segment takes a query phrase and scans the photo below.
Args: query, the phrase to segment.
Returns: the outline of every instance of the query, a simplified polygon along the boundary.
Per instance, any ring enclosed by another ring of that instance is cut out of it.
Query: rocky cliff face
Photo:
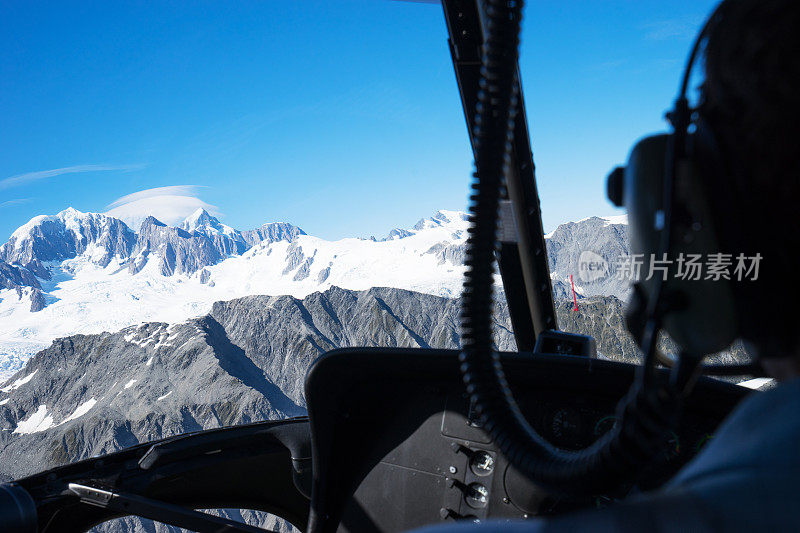
[[[228,238],[213,239],[200,232],[194,232],[190,233],[180,228],[166,226],[153,217],[148,217],[143,221],[133,253],[134,260],[129,267],[134,274],[140,271],[150,260],[154,259],[160,274],[164,276],[170,276],[174,274],[191,274],[205,266],[215,264],[221,260],[226,255],[226,250],[231,248],[235,249],[235,244]]]
[[[636,364],[641,363],[641,352],[625,326],[624,303],[615,297],[594,296],[579,299],[578,311],[573,310],[573,302],[566,300],[556,300],[556,307],[559,329],[591,336],[596,340],[599,358]],[[707,362],[714,364],[731,364],[747,362],[751,358],[741,343],[737,341],[728,350],[708,356]],[[678,350],[677,345],[665,335],[659,339],[658,348],[668,354],[676,354]]]
[[[25,268],[8,264],[4,261],[0,261],[0,288],[13,289],[26,286],[40,289],[41,285],[35,275]]]
[[[251,230],[241,232],[242,239],[251,247],[262,242],[277,242],[281,240],[287,240],[292,241],[298,236],[306,234],[302,229],[287,223],[279,222],[265,224],[258,228]]]
[[[31,359],[24,369],[13,376],[0,391],[0,472],[5,477],[18,477],[49,467],[145,441],[189,431],[272,418],[283,418],[304,413],[303,380],[306,370],[316,357],[333,348],[347,346],[458,347],[458,301],[398,289],[378,288],[358,292],[332,288],[322,293],[315,293],[302,300],[286,296],[253,296],[215,304],[208,315],[179,324],[149,323],[97,335],[77,335],[60,339]],[[513,339],[504,306],[499,304],[495,332],[499,349],[513,349]]]
[[[576,290],[586,296],[615,296],[622,300],[626,300],[630,287],[631,280],[621,279],[617,276],[617,265],[620,258],[629,255],[626,217],[593,217],[577,222],[564,223],[546,237],[549,267],[555,279],[568,283],[572,274]]]

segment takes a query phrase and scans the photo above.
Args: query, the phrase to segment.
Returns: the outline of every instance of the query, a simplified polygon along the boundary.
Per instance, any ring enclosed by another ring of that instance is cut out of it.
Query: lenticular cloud
[[[149,216],[153,216],[160,221],[168,225],[177,225],[200,207],[213,214],[217,214],[217,208],[199,199],[197,195],[198,186],[186,185],[177,185],[148,189],[130,194],[117,199],[108,206],[105,214],[121,219],[134,231],[138,231],[143,220]]]

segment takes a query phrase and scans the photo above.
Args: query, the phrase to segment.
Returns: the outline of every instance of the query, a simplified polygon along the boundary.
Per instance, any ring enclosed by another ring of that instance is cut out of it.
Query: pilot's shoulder
[[[671,481],[670,485],[677,486],[690,484],[710,475],[716,475],[725,471],[758,468],[761,475],[772,475],[776,469],[779,474],[787,469],[796,471],[800,466],[800,454],[796,453],[797,442],[800,442],[800,398],[800,379],[795,379],[763,392],[754,392],[741,403],[721,425],[712,441]]]

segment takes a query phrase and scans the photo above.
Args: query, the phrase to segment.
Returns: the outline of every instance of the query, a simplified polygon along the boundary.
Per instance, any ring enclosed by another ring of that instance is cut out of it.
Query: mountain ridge
[[[115,331],[135,323],[155,321],[173,323],[206,313],[214,302],[258,294],[303,296],[334,286],[360,291],[375,286],[394,287],[450,297],[460,295],[468,221],[466,212],[441,210],[406,229],[396,228],[382,239],[345,238],[333,242],[309,235],[289,223],[269,223],[253,230],[240,231],[225,225],[201,208],[174,227],[150,217],[143,221],[137,234],[112,217],[67,209],[56,215],[35,217],[14,233],[14,238],[0,247],[0,379],[19,368],[21,362],[66,334]],[[573,298],[568,268],[574,268],[574,259],[560,257],[576,250],[560,242],[561,226],[547,242],[555,298]],[[596,242],[607,243],[608,262],[627,248],[625,227],[589,221],[578,222],[571,231],[586,226]],[[578,298],[586,294],[618,294],[626,288],[607,280],[594,281],[589,289],[576,277],[575,287]]]
[[[75,258],[80,255],[89,255],[92,263],[102,267],[108,266],[112,260],[129,261],[132,269],[137,272],[143,266],[135,260],[155,250],[166,268],[161,267],[165,274],[184,273],[190,274],[229,255],[240,254],[260,242],[288,239],[304,233],[301,229],[286,223],[269,223],[243,233],[221,223],[204,209],[199,209],[176,227],[169,226],[152,216],[145,217],[137,233],[121,220],[101,213],[84,213],[70,207],[54,215],[38,215],[13,232],[9,240],[0,247],[0,266],[7,265],[49,281],[51,274],[45,263]],[[0,284],[25,286],[0,270]]]

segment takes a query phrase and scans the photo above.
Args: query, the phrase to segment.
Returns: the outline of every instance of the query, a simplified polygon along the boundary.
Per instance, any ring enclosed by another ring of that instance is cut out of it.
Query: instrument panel
[[[653,489],[667,481],[711,439],[718,425],[748,391],[734,385],[703,378],[687,402],[683,417],[662,457],[656,457],[635,486],[623,487],[620,492],[579,499],[557,498],[519,472],[494,445],[479,424],[461,383],[456,352],[421,350],[384,351],[369,354],[350,351],[325,370],[325,380],[338,379],[336,398],[328,398],[324,416],[334,427],[322,428],[315,421],[313,370],[308,379],[307,389],[314,447],[330,449],[340,460],[334,467],[330,488],[342,492],[341,509],[325,511],[338,520],[337,531],[399,531],[452,520],[518,519],[559,513],[582,508],[607,505],[628,493]],[[585,448],[614,426],[616,407],[632,383],[634,366],[576,357],[506,354],[502,359],[518,405],[530,424],[554,445],[567,451]],[[319,510],[328,471],[314,469],[319,476],[312,504],[312,518]],[[350,461],[342,461],[341,454],[350,452]],[[337,500],[328,493],[326,504]],[[381,375],[385,357],[387,375]]]
[[[406,521],[408,515],[422,516],[408,507],[417,505],[407,497],[412,487],[416,493],[441,494],[441,506],[433,496],[423,506],[427,520],[483,520],[489,518],[526,518],[531,516],[550,515],[585,507],[606,505],[625,494],[600,494],[591,498],[571,500],[553,497],[544,489],[517,471],[494,445],[476,421],[467,399],[462,393],[451,391],[449,395],[424,400],[441,402],[443,409],[427,418],[421,426],[395,449],[388,453],[361,483],[354,499],[361,502],[364,509],[377,510],[376,522],[386,519],[389,507],[398,510],[395,520]],[[566,396],[555,390],[541,390],[534,393],[518,394],[518,402],[524,415],[537,431],[555,445],[566,450],[579,450],[591,444],[614,426],[616,402],[612,399],[588,394]],[[628,487],[626,492],[656,488],[670,478],[701,449],[710,438],[720,422],[719,418],[689,415],[674,433],[663,456],[654,458],[652,465],[636,486]],[[375,486],[385,487],[384,491],[376,493]]]

